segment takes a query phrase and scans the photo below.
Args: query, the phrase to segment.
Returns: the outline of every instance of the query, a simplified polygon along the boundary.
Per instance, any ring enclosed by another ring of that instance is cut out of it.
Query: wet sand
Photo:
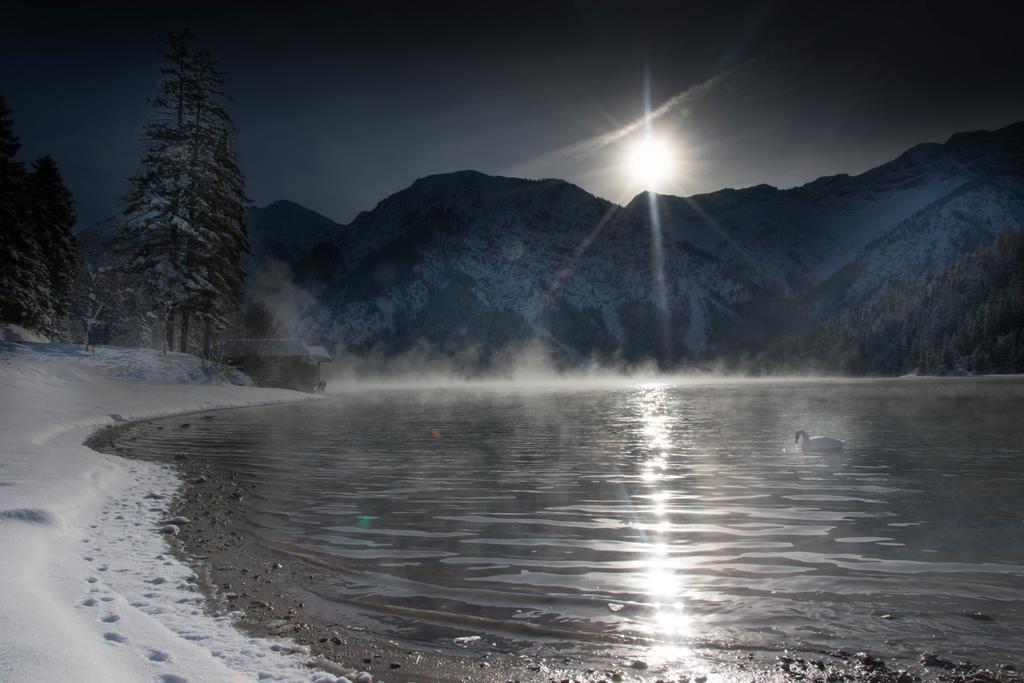
[[[360,627],[336,622],[331,615],[338,612],[337,603],[324,604],[321,598],[297,586],[314,584],[333,570],[316,562],[262,547],[235,521],[246,517],[249,503],[246,487],[231,473],[210,466],[198,453],[178,456],[172,463],[183,483],[168,508],[168,518],[183,517],[189,521],[162,529],[175,556],[193,568],[212,614],[235,613],[237,626],[250,635],[280,639],[282,649],[308,657],[310,666],[353,679],[358,672],[367,671],[378,681],[412,681],[420,683],[443,681],[583,681],[681,681],[703,683],[710,677],[747,681],[870,681],[876,683],[909,683],[922,680],[1024,683],[1024,675],[1010,664],[987,670],[966,662],[953,661],[935,653],[922,653],[920,665],[903,669],[870,654],[841,651],[789,651],[771,654],[736,650],[708,652],[709,660],[696,671],[680,671],[678,665],[659,669],[642,660],[618,661],[616,667],[570,658],[533,658],[489,647],[486,638],[446,650],[400,643],[371,633]],[[129,440],[119,440],[131,424],[103,430],[86,443],[93,449],[128,457],[136,456]],[[216,419],[211,413],[190,419]]]

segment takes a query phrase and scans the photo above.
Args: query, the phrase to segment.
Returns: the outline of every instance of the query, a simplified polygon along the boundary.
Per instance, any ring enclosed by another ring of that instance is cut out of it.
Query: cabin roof
[[[332,358],[322,346],[309,346],[300,338],[263,339],[259,338],[236,338],[223,341],[223,353],[226,358],[262,357],[273,358],[298,358],[313,362],[331,362]]]
[[[313,360],[319,362],[333,362],[332,358],[325,348],[321,346],[308,346],[309,357]]]

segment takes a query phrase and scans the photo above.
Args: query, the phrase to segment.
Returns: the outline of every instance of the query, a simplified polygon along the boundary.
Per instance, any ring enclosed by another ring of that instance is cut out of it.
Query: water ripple
[[[1024,652],[1024,422],[1018,418],[1024,382],[962,382],[757,383],[710,386],[659,384],[603,390],[476,390],[360,391],[325,402],[217,413],[216,420],[194,420],[186,431],[174,419],[133,427],[126,436],[133,450],[166,459],[184,450],[252,485],[258,510],[241,522],[266,546],[334,570],[327,581],[306,587],[351,616],[352,604],[383,634],[429,642],[456,635],[467,621],[516,641],[546,633],[582,643],[641,642],[659,647],[714,642],[773,648],[803,638],[861,650],[888,641],[893,656],[912,656],[939,640],[949,653],[977,659]],[[792,434],[800,428],[850,439],[846,452],[808,456],[793,451]],[[991,622],[976,622],[962,615],[979,611],[995,615]]]

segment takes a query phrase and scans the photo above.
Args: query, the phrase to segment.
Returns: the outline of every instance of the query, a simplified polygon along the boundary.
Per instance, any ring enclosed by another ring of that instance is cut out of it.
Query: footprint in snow
[[[116,614],[111,614],[103,617],[101,620],[105,623],[113,623],[119,621],[120,617]]]
[[[84,606],[88,607],[92,607],[98,604],[98,601],[92,598],[91,598],[84,600],[81,604]]]
[[[188,679],[178,675],[170,674],[165,674],[159,678],[160,683],[188,683]]]
[[[123,643],[127,641],[126,637],[118,633],[114,632],[108,632],[103,635],[105,640],[118,643]]]
[[[148,654],[148,660],[156,662],[164,662],[168,661],[170,657],[169,653],[159,650],[155,649],[151,649]]]
[[[60,523],[58,517],[52,513],[46,510],[31,508],[17,508],[19,509],[0,510],[0,521],[6,520],[44,526],[56,526]]]

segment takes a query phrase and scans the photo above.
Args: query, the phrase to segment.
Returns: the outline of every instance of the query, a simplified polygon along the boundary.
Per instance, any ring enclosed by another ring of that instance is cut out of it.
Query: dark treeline
[[[965,256],[947,268],[930,273],[917,282],[895,288],[875,302],[856,309],[835,320],[821,323],[808,331],[778,340],[760,354],[759,365],[768,372],[813,371],[838,374],[875,375],[969,373],[1024,373],[1024,229],[1006,229],[992,245]]]
[[[188,31],[166,38],[162,75],[142,137],[144,148],[141,171],[130,179],[132,188],[124,200],[124,212],[92,229],[79,248],[72,230],[76,221],[72,198],[52,158],[43,156],[28,169],[15,157],[20,148],[5,101],[0,101],[0,318],[57,338],[83,342],[162,347],[166,350],[199,351],[208,359],[213,352],[213,340],[237,321],[244,277],[241,260],[248,247],[244,214],[244,181],[234,149],[235,128],[225,105],[225,76],[208,50],[191,50]]]
[[[17,157],[21,146],[14,132],[12,113],[4,98],[0,95],[0,318],[54,336],[63,336],[72,305],[73,284],[78,268],[78,251],[73,229],[76,219],[73,199],[53,158],[47,155],[35,160],[28,169]]]

